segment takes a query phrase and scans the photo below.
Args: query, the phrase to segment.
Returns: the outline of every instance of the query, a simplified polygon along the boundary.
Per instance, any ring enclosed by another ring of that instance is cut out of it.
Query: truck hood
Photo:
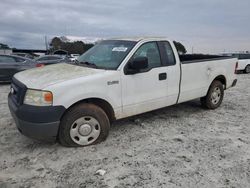
[[[42,89],[48,86],[65,81],[66,81],[77,78],[82,77],[88,76],[100,73],[105,72],[105,70],[91,68],[74,65],[63,63],[59,64],[57,64],[45,66],[27,70],[22,72],[17,73],[14,77],[18,80],[24,84],[29,88],[38,89]]]

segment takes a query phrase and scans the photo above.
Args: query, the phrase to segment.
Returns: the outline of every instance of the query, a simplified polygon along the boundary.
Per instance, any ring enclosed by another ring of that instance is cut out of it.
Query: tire
[[[216,80],[214,81],[213,81],[209,88],[208,92],[206,96],[201,98],[200,99],[202,106],[208,109],[214,109],[218,108],[221,104],[224,96],[224,90],[223,85],[220,81]]]
[[[110,124],[109,118],[106,114],[103,109],[93,104],[87,103],[83,103],[75,106],[68,111],[63,117],[61,121],[58,135],[58,139],[60,143],[64,146],[70,147],[85,146],[93,145],[105,140],[109,134]]]
[[[244,71],[244,72],[248,74],[249,72],[250,74],[250,65],[247,65]]]

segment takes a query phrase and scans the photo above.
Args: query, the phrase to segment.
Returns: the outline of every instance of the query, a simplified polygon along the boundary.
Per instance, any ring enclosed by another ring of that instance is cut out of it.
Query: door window
[[[161,66],[161,62],[160,55],[157,44],[156,42],[149,42],[144,44],[140,47],[138,49],[135,53],[132,58],[132,60],[138,57],[147,57],[148,59],[148,69],[151,69],[155,67],[159,67]]]
[[[5,56],[0,56],[0,63],[15,63],[16,62],[14,58],[13,57]]]
[[[49,59],[47,60],[56,60],[63,59],[61,57],[51,56],[47,58]]]
[[[26,60],[18,57],[15,58],[16,62],[18,62],[22,63]]]
[[[164,55],[166,56],[167,65],[175,65],[176,63],[175,58],[171,45],[170,46],[169,42],[163,42],[164,49],[165,53]]]
[[[43,61],[48,60],[48,57],[41,57],[36,60],[38,61]]]

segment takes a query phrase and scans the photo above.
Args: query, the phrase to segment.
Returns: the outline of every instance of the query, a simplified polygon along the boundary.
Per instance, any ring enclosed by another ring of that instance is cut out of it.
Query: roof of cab
[[[131,41],[135,41],[137,42],[143,40],[165,40],[168,38],[164,37],[154,37],[146,36],[142,36],[140,37],[137,36],[133,37],[123,37],[109,38],[109,40],[122,40]]]

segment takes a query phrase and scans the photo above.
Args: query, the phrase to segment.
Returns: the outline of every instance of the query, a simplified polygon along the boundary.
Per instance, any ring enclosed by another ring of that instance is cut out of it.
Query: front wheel
[[[86,146],[96,144],[106,139],[109,133],[110,123],[108,118],[105,112],[99,107],[93,104],[83,103],[84,104],[79,104],[69,110],[64,116],[61,121],[58,136],[59,141],[62,145],[67,146]]]
[[[214,81],[213,81],[211,85],[206,96],[201,98],[200,100],[203,107],[210,109],[214,109],[218,108],[221,104],[224,96],[224,90],[223,85],[220,81],[216,80]]]
[[[247,65],[245,69],[245,73],[250,73],[250,65]]]

